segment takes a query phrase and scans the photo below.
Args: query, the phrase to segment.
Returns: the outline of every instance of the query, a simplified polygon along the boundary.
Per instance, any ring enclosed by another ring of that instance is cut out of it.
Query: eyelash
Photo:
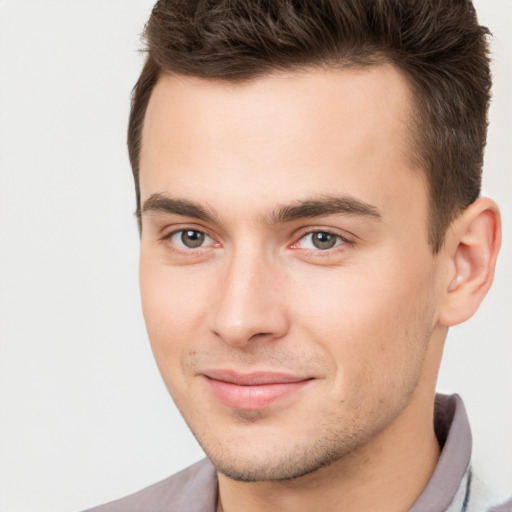
[[[302,249],[311,255],[321,257],[325,257],[334,253],[343,252],[355,243],[344,236],[327,229],[314,229],[302,232],[289,247],[294,250],[301,249],[298,245],[305,237],[320,233],[332,236],[336,238],[336,245],[330,248],[323,249]],[[215,241],[215,238],[211,236],[205,231],[194,227],[188,226],[173,231],[163,236],[160,240],[163,242],[170,241],[169,245],[171,250],[178,253],[188,255],[198,255],[205,251],[208,247],[202,245],[196,248],[181,248],[171,241],[173,237],[181,233],[182,234],[187,231],[193,231],[210,239],[215,243],[210,245],[214,245],[219,243]]]
[[[189,226],[188,226],[175,230],[163,236],[160,241],[164,242],[169,241],[170,243],[168,245],[172,251],[176,252],[180,254],[193,255],[202,253],[207,248],[204,246],[200,246],[196,248],[185,248],[177,246],[176,244],[172,242],[172,239],[175,235],[182,234],[188,231],[192,231],[199,234],[209,238],[214,242],[218,244],[212,236],[211,236],[204,230]]]
[[[345,237],[328,229],[316,229],[309,231],[303,232],[290,247],[293,249],[301,249],[317,256],[323,256],[332,255],[333,253],[345,250],[352,242]],[[316,234],[323,234],[335,238],[335,246],[323,249],[317,248],[309,248],[299,247],[299,243],[307,237],[311,237]]]

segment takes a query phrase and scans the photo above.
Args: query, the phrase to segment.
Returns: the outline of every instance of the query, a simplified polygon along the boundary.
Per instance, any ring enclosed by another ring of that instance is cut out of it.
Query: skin
[[[474,312],[489,287],[499,244],[499,215],[491,200],[479,199],[451,227],[441,254],[433,255],[427,241],[428,199],[424,176],[412,163],[408,126],[411,100],[407,81],[390,65],[362,69],[332,70],[311,69],[271,75],[241,84],[165,75],[160,78],[150,100],[144,126],[140,168],[142,207],[140,281],[144,315],[154,355],[165,383],[185,420],[219,473],[219,511],[408,510],[428,482],[440,454],[432,425],[435,382],[448,326],[464,320]],[[218,400],[206,375],[214,368],[246,375],[252,372],[277,372],[308,379],[289,395],[261,407],[233,407]],[[315,245],[314,233],[333,247]]]

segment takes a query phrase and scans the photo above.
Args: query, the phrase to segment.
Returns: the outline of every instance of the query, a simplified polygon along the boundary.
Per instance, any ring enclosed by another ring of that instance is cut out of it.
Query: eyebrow
[[[372,218],[379,221],[382,217],[377,207],[357,199],[349,195],[335,196],[324,195],[317,198],[302,200],[290,203],[279,208],[270,214],[268,219],[270,223],[276,224],[283,223],[303,218],[311,218],[329,215],[334,215],[341,214],[359,216]]]
[[[296,201],[280,206],[264,217],[268,224],[280,224],[303,218],[310,218],[340,214],[367,217],[378,220],[382,217],[377,207],[357,199],[350,195],[334,196],[323,195],[317,198]],[[172,198],[160,193],[154,193],[143,203],[141,213],[165,213],[196,218],[204,222],[219,223],[218,217],[214,211],[190,200],[177,198]]]
[[[215,213],[194,202],[188,200],[176,198],[171,198],[165,195],[158,193],[154,193],[145,201],[142,207],[142,213],[148,213],[152,212],[157,213],[165,213],[191,217],[207,222],[216,222],[217,220]]]

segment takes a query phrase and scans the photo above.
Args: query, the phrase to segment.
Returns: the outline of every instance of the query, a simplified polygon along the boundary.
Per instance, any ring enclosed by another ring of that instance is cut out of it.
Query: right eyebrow
[[[141,215],[147,213],[166,213],[189,217],[192,217],[205,222],[216,222],[216,217],[213,212],[209,211],[200,205],[191,201],[177,198],[172,198],[160,193],[154,193],[144,202],[141,211]]]

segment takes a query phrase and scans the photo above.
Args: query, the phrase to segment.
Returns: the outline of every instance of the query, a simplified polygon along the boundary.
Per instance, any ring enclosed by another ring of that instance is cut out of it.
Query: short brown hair
[[[479,196],[487,125],[487,116],[491,84],[487,38],[489,31],[478,23],[474,8],[470,0],[158,0],[144,30],[147,55],[145,65],[133,91],[128,133],[128,146],[137,194],[137,211],[140,217],[139,164],[143,123],[148,102],[155,83],[162,72],[239,82],[279,70],[324,66],[366,66],[383,62],[393,64],[406,76],[414,96],[413,122],[414,154],[428,181],[430,205],[429,242],[435,254],[442,246],[445,232],[453,219]]]

